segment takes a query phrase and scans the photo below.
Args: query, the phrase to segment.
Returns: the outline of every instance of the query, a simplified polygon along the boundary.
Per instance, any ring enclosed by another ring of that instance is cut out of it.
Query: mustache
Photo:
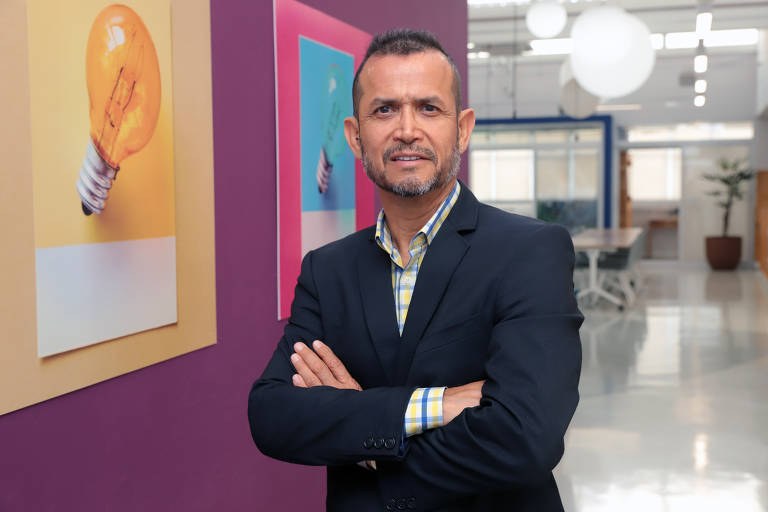
[[[387,149],[383,155],[383,161],[386,163],[394,153],[403,152],[415,153],[422,157],[430,160],[436,163],[437,158],[434,152],[427,148],[416,145],[412,145],[400,143]]]

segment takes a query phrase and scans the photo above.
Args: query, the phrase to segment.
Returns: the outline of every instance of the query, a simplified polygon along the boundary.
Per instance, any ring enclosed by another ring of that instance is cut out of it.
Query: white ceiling
[[[621,0],[609,2],[588,1],[582,0],[575,3],[568,0],[564,4],[568,12],[568,24],[560,37],[568,37],[571,25],[577,16],[585,9],[603,3],[620,6],[642,19],[653,33],[682,32],[695,30],[695,19],[699,6],[699,0]],[[534,38],[525,28],[525,13],[528,6],[511,4],[502,6],[469,6],[469,41],[481,45],[511,44],[513,41],[524,42]],[[717,0],[711,2],[713,15],[713,30],[741,28],[768,28],[768,0]]]
[[[479,117],[509,117],[515,115],[526,117],[557,115],[559,98],[558,71],[565,56],[514,57],[533,37],[525,27],[526,5],[513,6],[475,7],[469,6],[469,41],[478,45],[475,50],[490,51],[491,59],[470,59],[468,86],[471,105],[477,109]],[[757,46],[710,48],[711,64],[706,77],[710,82],[706,107],[697,109],[693,107],[693,87],[679,82],[681,74],[692,74],[694,50],[661,50],[657,52],[655,71],[643,87],[631,95],[608,102],[638,104],[642,106],[641,111],[615,113],[616,120],[624,124],[644,124],[706,119],[727,121],[753,119],[757,110]],[[621,6],[642,19],[653,33],[686,32],[695,31],[695,21],[699,3],[695,0],[624,0],[606,3]],[[745,28],[768,29],[768,0],[715,0],[712,6],[714,30]],[[568,0],[564,3],[569,13],[568,24],[560,37],[569,37],[570,27],[580,12],[589,7],[602,4],[596,0],[573,3]]]

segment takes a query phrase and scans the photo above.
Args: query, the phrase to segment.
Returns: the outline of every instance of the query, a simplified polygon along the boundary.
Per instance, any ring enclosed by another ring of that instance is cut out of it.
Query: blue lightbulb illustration
[[[322,144],[319,155],[316,175],[319,193],[325,193],[328,188],[332,169],[334,164],[343,153],[346,147],[343,127],[346,109],[346,104],[349,100],[350,92],[345,76],[338,64],[331,64],[326,71],[324,82],[324,100],[322,106]]]

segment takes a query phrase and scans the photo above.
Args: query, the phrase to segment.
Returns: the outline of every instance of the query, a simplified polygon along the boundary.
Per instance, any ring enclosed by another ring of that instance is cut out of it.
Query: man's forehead
[[[397,54],[375,55],[371,56],[366,63],[362,71],[361,75],[375,75],[382,72],[391,73],[420,71],[426,68],[431,72],[452,73],[452,67],[446,56],[436,50],[429,49],[424,51],[411,53],[406,55]]]
[[[407,83],[410,87],[419,85],[426,89],[438,89],[447,94],[451,93],[452,76],[453,72],[452,67],[446,56],[434,49],[405,55],[391,54],[370,57],[362,70],[360,79],[363,87],[364,95],[385,89],[399,89]]]

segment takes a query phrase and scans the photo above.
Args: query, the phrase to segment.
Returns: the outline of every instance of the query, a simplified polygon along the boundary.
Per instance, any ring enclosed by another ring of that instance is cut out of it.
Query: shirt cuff
[[[404,420],[404,431],[405,437],[416,435],[433,428],[441,427],[443,424],[443,395],[446,387],[431,387],[429,388],[417,388],[412,394],[406,408]]]

